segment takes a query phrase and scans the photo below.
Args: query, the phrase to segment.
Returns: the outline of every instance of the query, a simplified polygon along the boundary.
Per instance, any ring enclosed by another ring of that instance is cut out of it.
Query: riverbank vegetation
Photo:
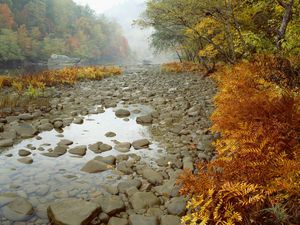
[[[60,54],[92,61],[102,60],[103,61],[116,61],[128,58],[130,51],[126,38],[122,34],[121,29],[118,24],[109,20],[103,16],[97,16],[94,11],[87,7],[76,5],[72,0],[0,0],[0,64],[6,64],[18,62],[35,62],[46,61],[53,54]]]
[[[203,225],[224,224],[297,224],[300,219],[300,155],[299,132],[300,122],[299,61],[300,45],[300,25],[300,2],[295,0],[259,1],[237,1],[159,0],[148,0],[147,9],[137,24],[143,27],[153,27],[152,46],[158,51],[173,51],[177,53],[180,63],[163,64],[163,70],[170,72],[193,72],[194,64],[200,64],[216,80],[219,90],[215,98],[215,110],[211,118],[213,125],[210,131],[220,133],[220,138],[214,143],[216,157],[210,162],[199,161],[196,171],[187,171],[179,178],[182,185],[181,193],[189,197],[187,215],[182,218],[183,224]]]
[[[73,85],[77,82],[87,80],[100,80],[106,77],[114,75],[119,75],[123,72],[119,67],[109,66],[99,66],[97,67],[73,67],[65,68],[57,70],[49,70],[33,74],[18,76],[14,76],[0,75],[0,95],[1,99],[0,104],[0,109],[7,108],[15,108],[19,106],[33,105],[38,102],[37,98],[42,97],[44,92],[47,87],[51,89],[53,87],[60,85]]]

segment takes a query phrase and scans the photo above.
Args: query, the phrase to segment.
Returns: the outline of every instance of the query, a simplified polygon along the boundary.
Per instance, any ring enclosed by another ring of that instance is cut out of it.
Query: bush
[[[212,130],[221,133],[221,138],[215,143],[217,159],[205,164],[199,162],[197,172],[186,171],[180,178],[183,183],[182,194],[189,194],[191,199],[188,205],[189,213],[181,220],[186,224],[293,224],[300,220],[300,147],[299,143],[300,111],[300,94],[289,79],[292,72],[290,60],[282,60],[275,57],[268,57],[264,56],[250,62],[243,62],[232,67],[225,67],[214,75],[219,85],[219,92],[215,98],[216,109],[212,116],[213,125]],[[279,66],[278,62],[285,62]]]

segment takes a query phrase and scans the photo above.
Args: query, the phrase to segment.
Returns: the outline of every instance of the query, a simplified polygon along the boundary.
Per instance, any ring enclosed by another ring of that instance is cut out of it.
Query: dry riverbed
[[[57,88],[50,98],[50,104],[45,108],[20,113],[0,119],[0,191],[0,224],[33,224],[48,224],[50,220],[54,224],[67,224],[152,225],[175,225],[180,223],[180,216],[185,214],[186,199],[178,194],[180,187],[175,183],[178,176],[184,169],[194,169],[194,163],[198,160],[209,160],[214,156],[211,141],[216,137],[208,131],[210,124],[209,117],[213,109],[212,99],[216,90],[212,81],[199,75],[185,74],[174,75],[161,73],[157,66],[141,67],[128,67],[124,75],[91,82],[81,82],[73,87]]]

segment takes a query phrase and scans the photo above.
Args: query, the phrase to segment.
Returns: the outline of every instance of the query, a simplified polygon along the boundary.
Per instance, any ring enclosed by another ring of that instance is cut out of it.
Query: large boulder
[[[94,219],[98,216],[101,211],[101,210],[100,206],[95,203],[82,200],[78,199],[66,199],[61,201],[60,201],[50,204],[50,205],[47,210],[48,217],[51,224],[56,225],[86,225],[91,223],[93,219]]]

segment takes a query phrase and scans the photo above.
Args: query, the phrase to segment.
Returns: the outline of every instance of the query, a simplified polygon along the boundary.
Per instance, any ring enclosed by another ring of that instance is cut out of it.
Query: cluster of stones
[[[80,124],[84,121],[78,115],[94,114],[104,112],[102,107],[95,109],[94,105],[101,105],[105,107],[115,107],[120,100],[128,104],[144,104],[152,106],[154,110],[151,114],[137,118],[135,122],[145,125],[149,125],[154,140],[162,144],[166,150],[166,156],[155,160],[156,166],[151,166],[147,163],[142,161],[140,156],[133,154],[103,157],[97,156],[82,167],[82,171],[92,173],[100,173],[107,170],[116,170],[127,177],[114,185],[106,185],[106,192],[94,198],[86,199],[70,198],[55,201],[47,207],[47,214],[50,221],[54,224],[75,224],[144,225],[179,225],[181,216],[186,213],[186,198],[179,195],[180,186],[176,185],[177,177],[186,169],[194,170],[195,162],[209,160],[214,157],[214,150],[211,144],[218,136],[210,133],[208,129],[211,125],[208,118],[213,110],[212,97],[215,92],[214,84],[209,78],[188,74],[173,75],[161,74],[157,69],[143,70],[119,77],[109,78],[99,82],[87,82],[66,90],[58,90],[58,95],[52,98],[51,104],[42,117],[40,109],[27,114],[28,118],[22,114],[8,117],[0,120],[0,146],[4,147],[12,145],[16,140],[33,136],[44,130],[61,129],[73,122]],[[49,156],[58,157],[68,152],[83,157],[88,149],[100,154],[113,148],[122,153],[126,153],[132,147],[136,149],[147,148],[151,142],[143,139],[132,143],[128,142],[116,142],[114,147],[101,142],[95,143],[88,146],[78,146],[71,149],[72,141],[65,140],[57,145],[51,152],[45,153]],[[2,213],[14,211],[24,216],[31,216],[34,212],[28,201],[12,194],[7,193],[0,195],[0,205]],[[115,111],[116,117],[127,118],[133,113],[125,109]],[[30,163],[30,151],[20,151],[19,155]],[[21,210],[13,208],[17,205],[14,201],[21,201],[26,207]],[[113,137],[115,133],[109,132],[107,137]]]

